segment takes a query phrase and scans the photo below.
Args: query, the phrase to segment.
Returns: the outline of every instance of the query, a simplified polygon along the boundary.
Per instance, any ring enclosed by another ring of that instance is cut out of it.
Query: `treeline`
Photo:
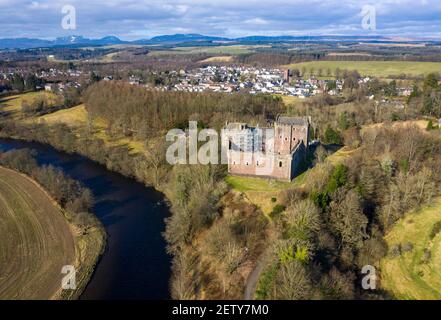
[[[240,194],[227,193],[228,188],[224,180],[226,173],[225,166],[190,165],[174,167],[166,190],[167,197],[172,203],[172,216],[167,220],[165,236],[168,244],[168,250],[173,256],[171,287],[171,294],[174,299],[242,299],[246,281],[246,269],[253,265],[266,246],[266,232],[267,222],[258,208],[250,203]]]
[[[439,74],[432,73],[427,75],[423,82],[422,86],[414,85],[413,90],[407,101],[409,105],[419,109],[422,114],[433,117],[441,118],[441,86],[438,82],[440,78]]]
[[[100,82],[89,87],[84,98],[88,112],[92,118],[99,117],[105,119],[108,125],[108,132],[135,136],[141,139],[159,135],[172,128],[186,128],[189,120],[198,120],[200,126],[219,128],[223,126],[227,120],[234,121],[242,119],[246,120],[263,121],[268,117],[273,117],[283,110],[283,104],[279,98],[264,95],[260,96],[241,94],[234,94],[230,95],[209,93],[163,92],[150,90],[115,81],[110,83]]]
[[[93,214],[90,213],[93,207],[94,202],[92,192],[77,181],[67,176],[60,170],[51,165],[45,166],[39,166],[35,158],[35,152],[28,149],[19,149],[0,154],[0,165],[17,171],[25,174],[29,176],[39,183],[68,214],[67,217],[76,225],[84,229],[99,225],[98,221]]]
[[[223,174],[219,166],[187,166],[183,167],[179,166],[174,168],[170,184],[166,193],[172,204],[171,210],[173,214],[167,219],[165,235],[168,245],[168,252],[173,255],[173,265],[172,269],[173,273],[171,283],[171,293],[174,298],[187,299],[195,298],[196,287],[200,281],[197,271],[197,267],[199,256],[194,246],[195,237],[204,229],[210,226],[214,220],[218,215],[218,202],[220,198],[226,191],[226,187],[224,183],[220,181]]]
[[[285,50],[269,49],[265,52],[262,48],[258,50],[264,52],[259,52],[247,54],[238,55],[233,59],[236,63],[252,65],[257,66],[277,66],[307,61],[312,61],[321,60],[327,55],[323,52],[305,52],[291,53]]]
[[[276,66],[285,65],[302,62],[315,61],[417,61],[434,62],[441,61],[441,55],[439,50],[428,47],[426,48],[406,48],[402,47],[394,49],[392,48],[363,48],[360,55],[360,50],[340,50],[337,48],[327,48],[322,50],[311,48],[306,44],[303,50],[292,52],[289,46],[280,46],[274,45],[270,48],[257,48],[256,52],[238,55],[234,57],[234,62],[244,64],[258,66]],[[406,78],[414,76],[403,75]]]
[[[301,189],[293,188],[285,193],[283,201],[286,208],[284,212],[274,215],[277,226],[277,239],[269,247],[265,270],[260,279],[256,294],[258,298],[273,299],[355,299],[384,298],[388,295],[380,290],[372,291],[363,289],[361,283],[363,265],[370,265],[376,267],[378,273],[380,260],[390,250],[383,239],[385,232],[406,213],[430,202],[433,198],[441,193],[441,174],[438,168],[441,158],[441,139],[439,134],[425,131],[415,127],[392,128],[384,127],[365,129],[360,135],[362,140],[360,148],[342,164],[332,165],[328,162],[322,162],[309,172],[305,187]]]
[[[441,87],[438,83],[438,74],[428,74],[423,81],[414,83],[411,94],[406,98],[398,96],[399,83],[394,80],[389,82],[373,79],[367,83],[358,83],[359,74],[355,71],[346,74],[342,96],[332,96],[326,93],[314,96],[302,103],[287,105],[287,113],[296,116],[310,116],[313,120],[312,127],[312,136],[327,144],[346,144],[350,145],[360,140],[355,129],[365,125],[379,123],[412,120],[430,117],[433,125],[433,118],[441,118]],[[373,95],[375,99],[367,99]]]
[[[40,95],[29,101],[23,100],[21,104],[21,110],[25,116],[35,116],[42,115],[54,112],[63,108],[64,108],[63,103],[63,98],[60,96],[55,96],[50,98],[45,95]]]
[[[70,127],[64,124],[57,124],[50,125],[43,123],[21,124],[17,122],[4,121],[6,122],[0,122],[0,135],[4,137],[18,137],[30,141],[35,141],[51,145],[60,150],[70,153],[76,152],[89,158],[105,166],[110,170],[118,172],[129,177],[136,177],[141,181],[148,184],[152,183],[150,177],[151,173],[150,168],[145,157],[141,155],[132,156],[126,147],[120,146],[106,147],[105,141],[93,136],[88,128],[84,128],[76,134],[72,131]],[[154,150],[162,150],[158,148]],[[163,155],[165,158],[165,151]]]
[[[12,90],[19,93],[27,91],[35,91],[38,86],[43,86],[43,81],[35,76],[36,75],[32,73],[28,73],[23,75],[15,73],[11,76],[10,76],[3,81],[4,85],[7,90]]]

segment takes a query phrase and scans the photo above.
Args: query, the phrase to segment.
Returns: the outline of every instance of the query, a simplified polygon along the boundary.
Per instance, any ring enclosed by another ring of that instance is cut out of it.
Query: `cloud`
[[[96,1],[84,0],[0,0],[0,37],[28,37],[51,38],[73,34],[79,34],[90,37],[101,37],[107,35],[115,35],[125,39],[145,38],[161,34],[180,32],[234,37],[250,35],[309,35],[332,34],[374,34],[413,36],[439,36],[441,24],[441,2],[436,0],[394,0],[372,1],[344,0],[311,0],[307,1],[295,0],[276,0],[272,1],[250,0],[162,0],[100,0]],[[64,30],[61,26],[62,14],[61,9],[66,3],[76,7],[77,30]],[[361,25],[363,5],[374,5],[377,13],[377,30],[371,31],[364,30]]]
[[[263,19],[259,18],[252,18],[254,19],[249,19],[244,21],[244,23],[249,24],[261,25],[265,25],[269,24],[269,22]]]

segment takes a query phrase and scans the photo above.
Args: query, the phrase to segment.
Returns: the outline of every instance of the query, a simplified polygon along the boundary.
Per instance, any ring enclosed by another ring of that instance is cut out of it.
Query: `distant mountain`
[[[293,41],[353,41],[360,40],[358,41],[377,40],[389,40],[389,37],[379,36],[351,36],[329,35],[322,36],[251,36],[236,38],[232,40],[243,42],[270,42]]]
[[[56,38],[54,42],[52,43],[55,45],[61,45],[80,44],[87,43],[91,40],[85,38],[81,36],[70,36],[66,37],[62,37]]]
[[[113,36],[108,36],[98,39],[91,39],[85,38],[81,36],[70,36],[66,37],[62,37],[58,38],[54,41],[54,45],[109,45],[125,43],[126,42],[121,40],[117,37]]]
[[[212,36],[208,36],[197,34],[176,34],[172,35],[163,35],[154,37],[149,40],[153,42],[158,42],[162,43],[167,42],[178,42],[199,41],[221,41],[230,40],[227,38]]]
[[[8,39],[0,39],[0,48],[27,48],[44,47],[52,45],[52,41],[38,39],[24,38],[12,38]]]
[[[166,35],[156,36],[150,39],[141,39],[133,41],[124,41],[114,36],[108,36],[98,39],[91,39],[80,36],[74,36],[60,37],[54,40],[48,40],[25,38],[18,38],[0,39],[0,49],[21,49],[43,47],[66,46],[74,46],[78,47],[85,46],[97,46],[121,44],[138,44],[142,45],[155,44],[162,44],[166,45],[181,44],[208,44],[212,43],[214,45],[218,42],[245,43],[278,42],[301,41],[390,41],[394,39],[381,36],[335,36],[331,35],[319,36],[251,36],[235,38],[231,38],[201,35],[202,34],[174,34],[172,35]]]
[[[66,46],[80,46],[85,45],[95,46],[110,45],[128,43],[128,42],[120,40],[120,39],[114,36],[108,36],[98,39],[91,39],[73,35],[74,36],[60,37],[53,40],[47,40],[24,38],[16,38],[0,39],[0,49],[23,49],[43,47]]]

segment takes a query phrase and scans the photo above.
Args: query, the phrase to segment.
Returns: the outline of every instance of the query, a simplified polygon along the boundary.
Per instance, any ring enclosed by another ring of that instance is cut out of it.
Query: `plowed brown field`
[[[75,246],[73,233],[67,221],[58,207],[44,191],[32,180],[11,170],[0,167],[0,299],[49,299],[54,297],[60,289],[62,276],[61,271],[63,265],[75,264]]]

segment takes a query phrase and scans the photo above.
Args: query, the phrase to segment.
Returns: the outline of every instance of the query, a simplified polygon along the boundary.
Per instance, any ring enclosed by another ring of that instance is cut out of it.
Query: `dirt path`
[[[255,267],[250,274],[247,280],[247,282],[245,288],[244,299],[247,300],[253,300],[254,298],[254,293],[257,286],[258,281],[260,277],[260,275],[263,270],[264,266],[263,262],[259,260],[256,265]]]
[[[60,289],[62,275],[61,270],[62,266],[75,263],[75,250],[74,237],[68,223],[60,210],[40,187],[28,178],[11,170],[0,167],[0,299],[50,299]]]

